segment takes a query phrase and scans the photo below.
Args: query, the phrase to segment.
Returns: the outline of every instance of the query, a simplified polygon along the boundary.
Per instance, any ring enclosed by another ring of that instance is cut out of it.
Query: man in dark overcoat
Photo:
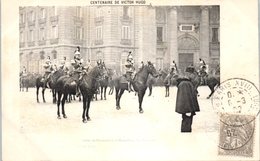
[[[192,127],[193,116],[197,114],[194,112],[196,112],[200,111],[198,102],[197,97],[196,90],[192,82],[193,78],[194,80],[195,74],[194,76],[195,68],[193,67],[187,67],[185,71],[185,75],[184,78],[181,78],[177,80],[177,87],[178,89],[177,93],[176,106],[175,112],[176,112],[182,115],[182,121],[181,128],[181,132],[191,132],[192,130],[191,125]]]

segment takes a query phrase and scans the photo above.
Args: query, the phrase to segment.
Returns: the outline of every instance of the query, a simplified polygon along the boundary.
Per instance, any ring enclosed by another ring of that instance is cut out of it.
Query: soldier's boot
[[[81,93],[78,85],[77,84],[76,91],[76,97],[79,97]]]
[[[133,92],[133,90],[131,86],[131,82],[128,82],[128,89],[129,93],[132,92]]]

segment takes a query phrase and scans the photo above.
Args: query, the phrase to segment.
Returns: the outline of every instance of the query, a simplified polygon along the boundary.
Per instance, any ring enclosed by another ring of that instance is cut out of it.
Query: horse
[[[196,90],[200,85],[204,85],[208,86],[211,92],[207,97],[207,99],[208,99],[212,96],[214,92],[216,87],[220,85],[220,77],[216,77],[215,75],[215,77],[211,75],[206,76],[203,78],[201,78],[201,77],[198,73],[196,70],[194,73],[195,74],[195,78],[194,82]],[[201,80],[204,79],[204,84],[201,84]],[[199,94],[198,95],[199,97]]]
[[[135,91],[138,93],[139,107],[139,113],[143,113],[144,112],[142,108],[143,97],[144,97],[147,87],[147,83],[149,73],[150,74],[155,77],[159,76],[158,75],[157,72],[155,68],[151,62],[148,62],[148,64],[143,66],[140,70],[135,76],[133,80],[131,82]],[[123,96],[124,91],[128,89],[128,84],[126,80],[126,76],[122,75],[124,76],[121,76],[116,79],[115,78],[116,100],[116,108],[117,110],[121,109],[120,105],[120,101],[122,94]]]
[[[60,119],[61,119],[60,114],[60,103],[62,107],[62,112],[63,118],[67,118],[66,114],[65,113],[65,103],[69,94],[75,95],[76,94],[77,86],[79,82],[80,73],[78,71],[74,71],[69,75],[65,75],[60,77],[57,81],[56,86],[55,84],[55,89],[58,95],[57,102],[57,118]]]
[[[101,75],[103,75],[101,79],[99,80],[97,84],[99,91],[99,92],[96,92],[95,94],[95,98],[97,101],[97,94],[100,93],[101,97],[101,100],[103,100],[103,97],[105,101],[106,99],[106,91],[109,84],[109,78],[108,71],[104,68],[105,69],[103,74]]]
[[[149,90],[149,92],[148,96],[151,96],[152,94],[152,88],[153,86],[156,82],[157,81],[156,78],[155,78],[150,75],[149,74],[147,82],[147,86]]]
[[[108,72],[110,73],[109,76],[109,81],[108,86],[110,87],[109,94],[110,95],[112,95],[114,91],[115,85],[115,84],[114,80],[118,77],[116,72]]]
[[[52,91],[53,101],[53,103],[56,103],[56,95],[55,86],[57,81],[59,77],[63,76],[65,74],[63,70],[60,69],[51,74],[50,75],[47,81],[48,85],[49,83],[49,87]],[[45,89],[46,88],[49,88],[45,85],[45,88],[44,88],[43,89],[44,85],[43,79],[45,78],[41,75],[36,78],[36,96],[38,104],[39,102],[39,97],[38,99],[39,92],[39,88],[42,87],[42,94],[43,101],[45,104],[46,100],[45,102],[45,97],[44,92],[45,94]]]
[[[82,122],[85,123],[86,123],[91,120],[89,116],[89,110],[91,101],[93,97],[97,90],[97,83],[104,73],[105,68],[102,64],[98,66],[96,66],[90,70],[87,74],[84,75],[82,79],[79,83],[79,87],[83,98],[83,105]]]
[[[24,75],[20,74],[20,91],[24,91],[24,87],[26,90],[26,92],[28,92],[30,77],[30,75],[26,74],[28,75]]]
[[[165,97],[169,97],[170,93],[170,86],[174,84],[174,80],[175,82],[179,77],[179,75],[178,74],[174,74],[170,75],[166,70],[161,70],[160,73],[160,78],[162,82],[163,86],[164,84],[165,90]]]

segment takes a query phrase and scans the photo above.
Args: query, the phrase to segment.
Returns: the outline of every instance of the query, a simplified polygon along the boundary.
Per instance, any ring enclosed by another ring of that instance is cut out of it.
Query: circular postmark
[[[243,115],[252,116],[254,117],[248,117],[251,119],[246,119],[247,122],[243,122],[243,124],[246,124],[254,120],[255,118],[259,113],[259,91],[255,85],[251,82],[245,79],[239,78],[233,78],[225,81],[220,84],[216,89],[211,99],[213,107],[216,112],[221,115],[224,114],[228,114]],[[229,125],[234,125],[234,122],[229,122],[225,119],[220,118],[222,122],[223,122]]]

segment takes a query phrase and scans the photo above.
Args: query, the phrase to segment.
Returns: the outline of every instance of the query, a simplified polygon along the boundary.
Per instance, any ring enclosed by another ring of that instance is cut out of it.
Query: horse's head
[[[149,60],[147,64],[148,72],[148,73],[152,75],[154,77],[158,77],[159,74],[158,73],[153,64],[152,64]]]
[[[94,67],[91,73],[92,73],[92,76],[98,79],[101,79],[102,77],[107,75],[107,71],[105,66],[102,64],[102,63]]]

